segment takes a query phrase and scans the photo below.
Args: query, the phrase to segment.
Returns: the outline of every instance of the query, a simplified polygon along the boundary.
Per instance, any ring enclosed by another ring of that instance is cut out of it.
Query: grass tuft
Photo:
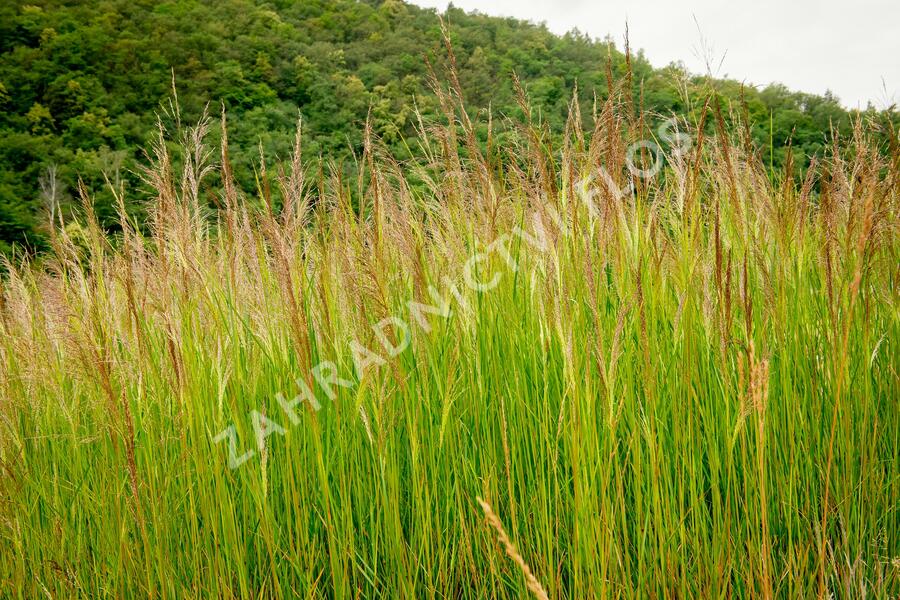
[[[0,597],[373,597],[473,598],[698,597],[897,597],[900,533],[900,293],[897,157],[875,147],[865,123],[802,176],[771,173],[713,98],[697,123],[665,121],[615,93],[583,118],[574,106],[566,131],[551,135],[517,83],[523,123],[465,113],[457,79],[443,89],[433,76],[444,120],[421,123],[422,160],[399,163],[366,128],[364,154],[352,171],[302,157],[300,130],[292,157],[279,161],[260,157],[257,191],[241,190],[231,176],[225,116],[221,149],[207,148],[208,118],[186,131],[159,131],[142,174],[150,192],[148,229],[136,227],[120,200],[121,232],[103,232],[84,189],[84,218],[55,229],[52,252],[28,264],[6,265],[0,301]],[[652,150],[640,140],[656,140],[664,168],[646,179],[628,168],[629,157],[652,161]],[[203,199],[210,184],[221,190],[215,211]]]

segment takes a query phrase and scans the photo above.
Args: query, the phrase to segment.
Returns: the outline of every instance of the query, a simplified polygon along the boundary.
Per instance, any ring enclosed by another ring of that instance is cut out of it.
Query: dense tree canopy
[[[132,170],[160,118],[167,127],[178,117],[187,122],[198,118],[208,103],[216,114],[221,103],[228,112],[235,174],[241,184],[252,188],[259,149],[272,158],[286,154],[299,115],[303,117],[306,154],[340,162],[362,146],[362,124],[369,114],[374,131],[397,154],[411,151],[403,141],[415,135],[416,109],[427,117],[438,114],[437,99],[429,92],[426,56],[437,65],[444,61],[438,13],[394,0],[238,0],[198,1],[104,0],[96,2],[28,0],[33,3],[7,2],[0,6],[0,252],[8,252],[12,244],[40,248],[46,206],[58,204],[66,211],[81,180],[96,200],[98,213],[107,225],[114,226],[114,209],[104,177],[117,178],[129,189],[140,185]],[[517,114],[511,72],[516,72],[550,127],[560,131],[575,83],[588,110],[593,98],[607,95],[607,60],[617,80],[626,74],[625,56],[607,40],[596,40],[575,31],[559,37],[540,25],[449,9],[447,16],[466,101],[475,110],[490,106],[493,114]],[[713,81],[690,75],[677,63],[655,70],[639,52],[630,59],[634,96],[654,111],[691,114],[712,86],[724,97],[738,103],[749,116],[759,150],[780,165],[786,144],[793,143],[801,162],[824,149],[830,131],[848,132],[852,117],[834,97],[796,93],[778,85],[759,90],[728,80]],[[172,110],[173,79],[181,112]]]

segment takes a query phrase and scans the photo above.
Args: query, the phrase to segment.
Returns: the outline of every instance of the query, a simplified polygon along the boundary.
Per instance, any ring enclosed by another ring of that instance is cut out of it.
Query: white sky
[[[546,23],[551,32],[562,33],[576,28],[599,39],[611,34],[621,50],[627,18],[632,48],[643,48],[650,62],[656,67],[681,60],[693,73],[707,73],[707,56],[712,57],[712,74],[758,85],[780,82],[794,90],[821,94],[829,89],[837,95],[845,106],[865,108],[870,100],[878,109],[900,102],[900,0],[859,0],[854,2],[829,0],[765,0],[734,2],[723,0],[688,0],[677,2],[654,0],[631,2],[604,0],[454,0],[453,5],[467,11],[476,10],[491,15],[506,16]],[[415,4],[445,10],[448,0],[411,0]]]

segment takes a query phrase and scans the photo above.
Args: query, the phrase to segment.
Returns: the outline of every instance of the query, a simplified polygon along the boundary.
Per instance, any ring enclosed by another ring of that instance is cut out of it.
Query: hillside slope
[[[40,0],[31,4],[12,2],[0,6],[0,252],[8,251],[13,243],[42,247],[42,207],[59,201],[66,210],[81,178],[96,200],[101,223],[114,227],[112,196],[105,188],[104,172],[133,189],[140,183],[131,171],[156,127],[157,113],[169,127],[177,117],[169,108],[174,78],[183,121],[193,122],[209,102],[214,114],[224,104],[232,120],[231,140],[237,181],[246,188],[254,187],[253,166],[260,146],[269,158],[286,155],[298,114],[303,116],[307,154],[341,162],[361,148],[362,124],[370,113],[374,132],[400,157],[409,150],[403,140],[415,137],[416,108],[427,118],[438,114],[436,98],[429,92],[427,57],[439,68],[446,55],[441,46],[438,13],[400,2],[223,0],[219,2],[108,0],[94,3]],[[625,55],[608,44],[576,33],[560,37],[539,26],[515,20],[468,14],[454,8],[447,13],[466,102],[475,110],[490,106],[495,115],[517,113],[511,75],[515,70],[552,129],[559,132],[576,81],[588,116],[594,91],[602,99],[608,92],[607,62],[616,81],[629,76]],[[760,152],[778,166],[790,136],[803,157],[820,152],[830,126],[846,132],[851,118],[835,99],[791,92],[782,87],[743,90],[737,82],[693,79],[676,66],[654,69],[638,52],[630,61],[634,99],[653,111],[688,113],[716,86],[726,98],[743,99]]]

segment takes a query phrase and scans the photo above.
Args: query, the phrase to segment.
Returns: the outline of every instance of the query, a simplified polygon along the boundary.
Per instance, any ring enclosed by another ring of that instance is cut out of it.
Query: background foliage
[[[0,252],[8,253],[13,243],[37,250],[45,245],[43,208],[59,203],[65,211],[77,193],[79,179],[94,198],[102,225],[115,229],[112,193],[105,186],[105,176],[134,190],[140,181],[132,172],[157,124],[157,114],[169,122],[179,117],[169,110],[174,77],[184,120],[194,122],[208,102],[224,105],[232,117],[231,139],[236,178],[243,188],[253,188],[260,147],[269,159],[286,155],[298,115],[303,115],[306,154],[340,162],[361,152],[362,124],[370,114],[373,129],[398,157],[415,150],[402,141],[415,137],[416,108],[427,118],[438,115],[437,99],[429,90],[426,57],[441,63],[439,14],[398,1],[308,0],[222,0],[218,2],[125,0],[78,2],[30,0],[35,3],[7,2],[0,6]],[[452,7],[447,13],[467,104],[503,116],[517,113],[511,75],[515,70],[551,131],[561,131],[572,90],[577,82],[585,108],[607,96],[607,62],[615,79],[626,75],[626,57],[607,40],[595,40],[576,31],[559,37],[540,25],[464,12]],[[693,77],[677,64],[655,70],[639,52],[630,58],[635,101],[654,111],[696,115],[711,86],[749,116],[759,151],[776,167],[783,163],[786,143],[792,139],[802,166],[811,155],[821,154],[830,130],[847,133],[851,118],[835,97],[796,93],[778,85],[758,90],[730,81]],[[55,179],[46,175],[56,165]]]

